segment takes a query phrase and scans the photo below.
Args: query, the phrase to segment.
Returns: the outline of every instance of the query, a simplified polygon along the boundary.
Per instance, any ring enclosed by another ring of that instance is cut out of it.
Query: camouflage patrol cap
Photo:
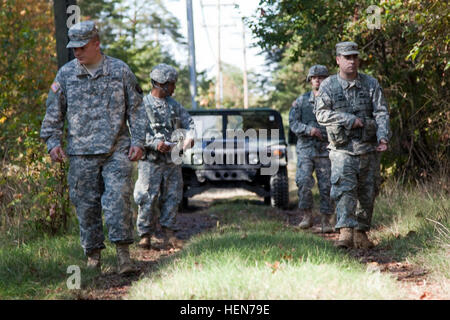
[[[84,21],[78,23],[74,25],[69,29],[68,34],[70,41],[66,47],[69,48],[77,48],[85,46],[94,36],[98,35],[98,29],[93,21]]]
[[[313,65],[309,70],[307,78],[307,82],[309,82],[311,77],[314,76],[321,76],[328,77],[329,75],[328,69],[323,65]]]
[[[346,42],[341,42],[336,44],[336,56],[343,55],[352,55],[356,54],[359,55],[358,46],[355,42],[348,41]]]
[[[150,74],[150,78],[155,81],[162,84],[169,82],[176,82],[178,78],[178,73],[175,69],[175,68],[169,65],[162,63],[164,64],[159,64],[153,68]]]

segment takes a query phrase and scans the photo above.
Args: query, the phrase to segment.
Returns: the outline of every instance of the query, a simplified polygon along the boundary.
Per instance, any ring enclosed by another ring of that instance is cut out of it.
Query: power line
[[[202,0],[200,0],[201,12],[202,16],[203,26],[205,29],[206,34],[207,36],[208,44],[210,48],[211,53],[214,58],[215,60],[216,58],[216,56],[214,52],[213,47],[211,43],[211,41],[208,30],[206,23],[204,12],[204,5]]]
[[[221,28],[226,27],[237,27],[237,24],[229,25],[225,25],[221,23],[221,6],[233,6],[238,7],[235,3],[231,3],[225,4],[218,0],[216,4],[204,4],[202,0],[200,0],[201,9],[202,13],[203,25],[205,28],[206,33],[210,50],[212,54],[216,61],[216,67],[217,71],[216,78],[216,108],[222,107],[223,95],[223,76],[222,72],[221,49]],[[209,35],[208,29],[208,25],[206,25],[206,21],[204,11],[204,6],[212,6],[216,7],[217,11],[217,25],[213,26],[217,28],[217,56],[214,55],[214,53]],[[244,98],[243,100],[244,108],[248,108],[248,88],[247,71],[246,50],[245,27],[244,22],[242,17],[240,18],[242,25],[242,30],[238,33],[241,34],[243,48],[240,49],[243,51],[243,80]],[[241,17],[241,13],[239,9],[239,14]]]
[[[217,9],[217,56],[215,57],[217,62],[216,87],[216,108],[221,108],[223,100],[223,77],[222,72],[221,49],[221,28],[226,26],[221,24],[221,7],[234,5],[236,4],[221,4],[220,0],[217,0],[217,4],[210,4],[204,5],[201,0],[202,14],[204,18],[203,9],[206,6],[215,6]],[[205,18],[203,22],[206,28]],[[207,32],[208,38],[209,42],[209,34]],[[211,52],[212,51],[212,47],[210,43]]]

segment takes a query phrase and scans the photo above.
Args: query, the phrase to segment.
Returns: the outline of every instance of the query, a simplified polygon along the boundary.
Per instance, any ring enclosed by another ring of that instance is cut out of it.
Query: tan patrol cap
[[[336,56],[343,55],[352,55],[356,54],[359,55],[358,46],[355,42],[348,41],[346,42],[341,42],[336,44]]]
[[[69,48],[77,48],[85,46],[95,35],[98,35],[98,29],[93,21],[84,21],[76,24],[71,27],[68,32],[68,36],[70,40],[66,47]]]

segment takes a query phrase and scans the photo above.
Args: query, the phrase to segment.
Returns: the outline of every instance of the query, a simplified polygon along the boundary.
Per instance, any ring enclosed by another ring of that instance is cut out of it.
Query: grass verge
[[[218,227],[206,233],[193,237],[182,251],[159,262],[155,271],[134,285],[128,295],[128,299],[399,299],[408,298],[407,293],[388,275],[366,267],[346,253],[334,248],[330,242],[309,233],[299,232],[285,224],[285,214],[261,205],[261,201],[237,199],[217,200],[207,211],[218,218]],[[415,187],[409,190],[400,188],[394,182],[387,182],[376,202],[373,225],[370,237],[379,243],[378,248],[399,261],[405,261],[427,270],[427,278],[441,287],[441,297],[450,298],[450,222],[448,190],[440,185]],[[66,282],[71,275],[66,272],[69,265],[81,266],[81,289],[87,290],[98,285],[98,275],[85,269],[85,258],[80,245],[76,219],[72,217],[68,231],[51,236],[45,233],[34,232],[24,234],[24,229],[3,227],[0,236],[0,299],[71,299],[83,297],[77,290],[68,290]],[[105,273],[114,269],[116,264],[114,247],[107,243],[107,249],[101,253]],[[291,207],[295,207],[295,198],[291,198]],[[314,189],[316,202],[318,192]]]
[[[342,251],[333,247],[331,243],[319,237],[285,226],[275,210],[243,200],[220,202],[211,207],[210,212],[218,217],[218,228],[193,238],[185,249],[171,259],[162,264],[158,272],[134,284],[129,293],[128,299],[401,299],[406,297],[405,292],[396,286],[395,280],[384,274],[366,271],[365,267]]]
[[[386,249],[395,258],[399,260],[405,260],[426,269],[430,274],[431,279],[441,284],[445,292],[450,296],[450,200],[447,189],[439,184],[417,186],[413,189],[401,189],[392,181],[388,181],[376,203],[374,214],[374,229],[371,233],[372,237],[378,240],[381,247]]]
[[[78,228],[74,226],[65,234],[33,236],[31,240],[17,244],[4,236],[0,240],[0,300],[7,299],[73,299],[78,297],[82,289],[90,286],[98,276],[98,272],[86,269],[86,259],[79,242]],[[102,251],[103,272],[115,268],[115,254],[113,246],[107,244],[107,249]],[[70,289],[70,285],[75,285],[75,273],[68,266],[78,267],[80,272],[80,289]]]

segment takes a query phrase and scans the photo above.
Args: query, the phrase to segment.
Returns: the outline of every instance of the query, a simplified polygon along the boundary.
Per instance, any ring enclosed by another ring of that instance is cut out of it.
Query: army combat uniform
[[[389,142],[389,118],[388,107],[381,88],[377,80],[369,75],[358,73],[357,78],[352,81],[342,79],[339,74],[333,75],[322,82],[316,101],[315,111],[319,124],[326,127],[330,144],[330,159],[332,164],[331,183],[331,197],[336,201],[337,222],[336,229],[349,228],[366,232],[370,229],[374,203],[380,183],[380,156],[375,149],[382,138]],[[356,118],[360,118],[364,124],[363,128],[351,129]],[[351,43],[339,43],[344,51],[346,46],[352,49],[357,48],[357,44]],[[349,54],[353,54],[358,51],[350,51]]]
[[[312,91],[302,95],[294,101],[289,114],[289,123],[291,131],[295,133],[298,137],[296,146],[297,160],[296,183],[298,187],[298,194],[299,200],[298,207],[301,209],[313,209],[313,199],[311,190],[315,183],[313,176],[313,171],[316,171],[317,180],[320,193],[320,210],[321,214],[330,215],[334,210],[330,198],[330,186],[331,165],[327,148],[328,143],[325,127],[319,125],[313,112],[315,97]],[[324,140],[311,136],[310,133],[312,128],[320,128]]]
[[[93,77],[76,58],[64,65],[58,72],[48,96],[46,114],[41,127],[41,136],[46,142],[49,151],[58,146],[62,146],[63,127],[66,119],[68,124],[67,137],[67,152],[70,163],[68,178],[70,198],[75,205],[80,227],[81,244],[86,254],[105,248],[102,221],[102,208],[108,228],[110,241],[117,244],[133,243],[133,226],[130,205],[132,164],[128,158],[130,145],[144,148],[147,121],[142,103],[142,92],[133,73],[125,63],[120,60],[104,55],[103,60]],[[92,28],[93,23],[83,22],[80,26]]]
[[[134,198],[139,207],[137,223],[137,229],[140,236],[155,234],[156,228],[156,222],[160,213],[159,222],[161,226],[171,230],[175,230],[176,216],[178,206],[182,200],[183,184],[181,169],[181,165],[173,161],[171,152],[162,153],[157,150],[158,145],[161,141],[174,142],[178,141],[181,145],[181,139],[191,137],[194,130],[194,121],[182,105],[169,96],[161,99],[148,94],[144,99],[144,105],[150,121],[146,131],[146,155],[144,160],[139,161],[139,173],[134,192]],[[187,136],[183,135],[180,129],[187,130]]]

